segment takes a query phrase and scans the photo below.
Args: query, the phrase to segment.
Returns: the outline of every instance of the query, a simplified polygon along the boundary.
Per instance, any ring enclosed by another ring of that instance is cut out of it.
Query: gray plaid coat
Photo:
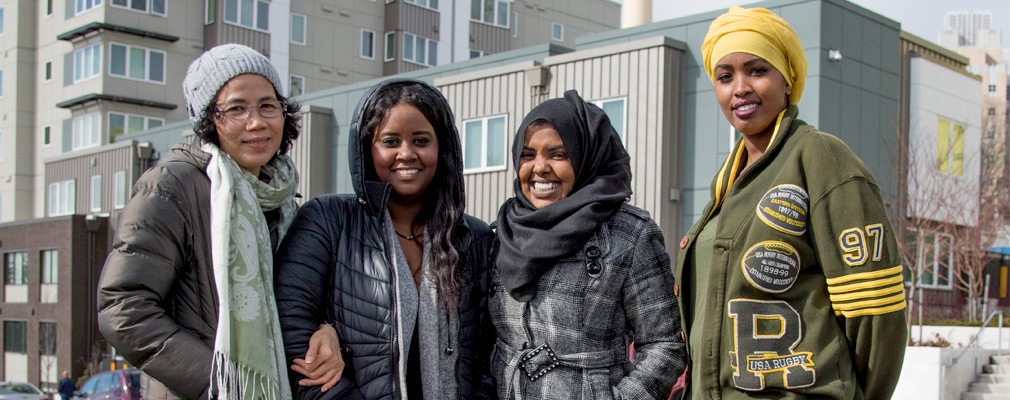
[[[603,225],[581,250],[558,262],[540,277],[535,297],[528,303],[517,302],[507,292],[497,275],[494,279],[494,294],[489,303],[489,310],[499,337],[492,358],[492,368],[500,399],[666,399],[686,364],[685,346],[682,339],[678,306],[673,290],[674,281],[661,230],[645,211],[626,204]],[[629,361],[628,347],[634,341],[634,362]]]

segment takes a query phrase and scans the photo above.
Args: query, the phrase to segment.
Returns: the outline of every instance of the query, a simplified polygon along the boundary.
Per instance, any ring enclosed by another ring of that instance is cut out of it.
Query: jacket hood
[[[463,188],[463,168],[461,144],[453,115],[448,102],[438,89],[423,81],[399,78],[383,81],[369,88],[356,105],[351,121],[349,135],[349,166],[353,189],[358,198],[359,203],[363,204],[371,213],[376,215],[382,212],[391,190],[391,184],[370,179],[367,173],[371,167],[368,163],[371,158],[369,144],[362,142],[362,138],[370,133],[364,131],[368,122],[364,120],[364,111],[374,105],[379,90],[390,85],[406,83],[416,83],[427,87],[437,94],[438,104],[433,105],[433,111],[443,121],[442,126],[434,126],[439,142],[439,160],[438,167],[448,174],[448,179],[456,180],[459,188]],[[441,156],[451,151],[459,156],[447,166],[446,157]]]

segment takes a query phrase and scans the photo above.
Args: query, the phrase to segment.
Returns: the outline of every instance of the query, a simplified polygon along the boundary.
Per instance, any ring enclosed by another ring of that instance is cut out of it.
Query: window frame
[[[72,151],[100,146],[102,143],[101,136],[102,128],[101,114],[98,112],[92,112],[73,116],[71,120],[71,138],[72,142],[71,147]],[[88,124],[94,128],[94,133],[85,132],[78,129],[85,129]],[[89,133],[88,138],[94,140],[93,142],[90,140],[85,145],[84,138],[84,133]],[[91,121],[89,118],[95,118]]]
[[[402,0],[406,4],[411,4],[418,7],[436,12],[439,12],[438,5],[438,0],[421,0],[425,2],[424,6],[417,1],[419,0]],[[429,5],[433,2],[433,1],[437,4],[433,7]],[[387,4],[391,2],[392,1],[387,1]]]
[[[216,6],[217,0],[204,0],[204,25],[208,25],[213,24],[216,20],[216,13],[217,9]]]
[[[931,246],[933,253],[932,257],[933,263],[931,267],[932,283],[927,283],[923,282],[924,273],[921,271],[924,267],[925,248],[920,247],[916,249],[916,268],[920,269],[916,274],[919,280],[917,287],[924,288],[946,290],[953,290],[954,256],[954,239],[952,235],[938,232],[931,232],[926,236],[934,238]],[[947,265],[946,284],[942,284],[938,283],[939,269],[941,266],[939,262],[940,249],[938,237],[945,237],[947,240]]]
[[[75,84],[97,78],[102,75],[102,43],[94,43],[74,50],[73,55],[73,83]],[[90,60],[97,62],[97,65],[89,65],[87,59],[87,49],[93,50]],[[89,69],[94,72],[90,75],[86,75],[85,69]],[[81,73],[80,78],[78,75],[79,69]],[[97,54],[93,53],[97,48]],[[77,55],[80,54],[80,62]],[[79,62],[83,64],[79,68]]]
[[[559,42],[563,42],[564,40],[564,25],[560,23],[556,22],[552,22],[551,29],[551,40]],[[554,34],[556,29],[554,28],[560,28],[560,35],[556,38]]]
[[[124,6],[115,4],[115,0],[108,0],[111,7],[125,10],[141,14],[147,14],[154,15],[162,17],[167,17],[168,0],[162,0],[163,2],[164,13],[158,13],[154,11],[154,0],[143,0],[145,4],[145,10],[141,11],[132,7],[132,0],[125,0],[128,4]]]
[[[0,36],[4,36],[6,31],[5,16],[6,18],[5,6],[0,6]]]
[[[428,67],[433,67],[437,66],[437,61],[434,63],[428,63],[431,59],[430,54],[431,44],[433,43],[437,49],[438,42],[409,32],[403,32],[402,40],[403,48],[401,52],[402,60],[412,64]],[[421,62],[417,61],[416,47],[417,40],[424,40],[425,45],[423,47],[425,54],[425,62]],[[408,49],[406,36],[409,35],[413,37],[409,46],[413,56],[409,58],[405,54]]]
[[[462,161],[464,166],[463,173],[464,175],[503,171],[507,170],[510,150],[508,145],[509,137],[509,113],[501,113],[463,120],[459,129],[461,136]],[[501,144],[504,156],[501,165],[488,166],[488,122],[493,119],[503,118],[503,139]],[[466,127],[468,123],[476,122],[481,121],[481,167],[467,168],[466,165],[467,149],[466,145],[467,135]]]
[[[128,201],[128,183],[126,177],[126,170],[115,171],[113,175],[113,209],[116,210],[123,209]]]
[[[369,60],[375,60],[375,44],[376,32],[372,30],[361,28],[359,36],[359,57]],[[370,42],[369,55],[364,54],[366,49],[364,43],[366,34],[369,34],[371,38]]]
[[[628,138],[627,130],[628,118],[627,119],[628,111],[628,103],[627,96],[618,96],[592,100],[590,102],[604,110],[605,103],[610,103],[618,101],[622,101],[622,117],[621,126],[618,132],[619,135],[623,144],[627,144]],[[613,127],[613,122],[611,116],[607,114],[610,121]],[[614,126],[615,130],[619,127]]]
[[[129,121],[130,117],[138,117],[143,119],[143,128],[139,132],[159,127],[165,125],[165,118],[153,117],[140,114],[127,113],[115,111],[109,111],[106,115],[106,126],[105,133],[108,143],[114,143],[112,132],[112,119],[113,115],[122,116],[124,121],[123,132],[116,137],[136,132],[129,131]],[[153,127],[151,125],[151,121],[159,121],[160,125]]]
[[[961,122],[944,116],[937,116],[937,135],[936,139],[937,147],[936,161],[937,161],[936,169],[941,172],[955,176],[964,176],[964,146],[966,138],[966,134],[967,124]],[[947,132],[940,132],[940,126],[946,125]],[[947,153],[941,160],[941,152]],[[942,140],[946,143],[941,144]]]
[[[53,63],[50,59],[50,61],[46,61],[43,65],[43,83],[49,83],[53,81],[53,77],[52,70]]]
[[[164,85],[166,84],[167,52],[162,50],[158,50],[145,47],[116,42],[109,42],[108,60],[109,72],[109,76],[117,78],[149,83]],[[139,49],[144,51],[144,78],[137,78],[130,76],[130,65],[131,59],[130,55],[133,49]],[[114,64],[112,46],[119,46],[125,48],[124,70],[126,74],[122,75],[113,72],[113,66]],[[162,73],[162,80],[160,81],[150,79],[152,62],[152,53],[160,53],[162,57],[161,69]]]
[[[511,29],[513,13],[512,3],[501,0],[471,0],[470,21],[500,28]],[[473,12],[474,11],[472,7],[474,2],[480,2],[481,6],[480,10],[484,10],[488,2],[493,4],[492,20],[488,21],[484,20],[485,14],[481,12],[480,18],[475,18]],[[505,5],[505,18],[506,20],[504,25],[498,23],[500,16],[500,6]]]
[[[53,6],[53,0],[43,0],[45,1],[44,10],[44,14],[46,18],[50,18],[54,15]]]
[[[19,319],[4,319],[3,322],[4,344],[4,353],[21,354],[27,355],[27,321]],[[20,335],[23,340],[21,344],[23,351],[8,351],[8,340],[13,337],[8,331],[8,323],[12,326],[19,323],[23,329],[22,335]]]
[[[102,211],[102,175],[92,175],[90,181],[90,194],[89,199],[90,204],[89,211],[93,213],[97,213]]]
[[[40,261],[40,284],[59,284],[59,279],[58,275],[59,271],[59,253],[58,249],[52,248],[47,249],[42,249],[39,251]]]
[[[224,12],[221,20],[225,23],[262,32],[269,33],[269,15],[267,17],[267,27],[260,27],[258,23],[259,19],[258,16],[261,3],[266,4],[268,13],[269,14],[269,10],[270,2],[262,0],[253,0],[252,26],[245,25],[241,23],[242,15],[242,4],[241,0],[225,0],[224,5]],[[229,1],[234,1],[236,9],[236,21],[229,21],[227,13]]]
[[[296,13],[290,13],[290,18],[289,22],[291,31],[290,34],[290,42],[297,45],[306,46],[307,44],[307,16],[302,14]],[[302,18],[302,30],[301,28],[302,41],[300,42],[295,39],[294,22],[295,18]]]
[[[73,215],[76,211],[76,183],[74,179],[61,181],[53,182],[48,185],[48,209],[50,217],[69,215]]]
[[[74,2],[74,16],[78,16],[101,7],[103,0],[78,0]],[[92,6],[89,8],[80,9],[78,6],[85,5],[88,1],[92,1]]]
[[[3,253],[3,268],[4,286],[12,286],[27,285],[29,281],[28,276],[28,252],[15,250]],[[16,269],[20,267],[20,273],[15,272],[13,276],[16,281],[20,278],[19,282],[13,282],[8,278],[11,278],[11,272],[10,270],[12,267]],[[20,260],[20,266],[13,266],[12,261],[18,262],[16,261]],[[21,256],[19,257],[11,257],[13,256]]]
[[[50,147],[52,143],[51,137],[53,136],[51,134],[52,130],[51,125],[44,125],[42,131],[43,129],[42,140],[42,147]]]
[[[395,41],[396,33],[395,31],[391,31],[384,34],[384,62],[390,62],[396,60]],[[389,42],[392,41],[392,43]]]
[[[305,94],[305,77],[301,75],[295,74],[289,74],[288,96],[291,97],[297,96]],[[295,85],[293,83],[295,79],[299,79],[301,83],[299,86],[302,92],[296,95],[292,93],[292,89]]]

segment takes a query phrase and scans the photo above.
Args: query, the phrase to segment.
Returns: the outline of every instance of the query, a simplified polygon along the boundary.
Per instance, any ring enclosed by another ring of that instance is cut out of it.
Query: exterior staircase
[[[970,385],[967,392],[962,393],[961,400],[1010,400],[1010,355],[1004,355],[1002,356],[991,356],[989,364],[983,366],[983,372],[976,377],[975,382]]]

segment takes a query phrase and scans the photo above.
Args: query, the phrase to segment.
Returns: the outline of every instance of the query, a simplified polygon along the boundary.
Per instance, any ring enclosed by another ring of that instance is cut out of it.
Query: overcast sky
[[[993,12],[993,26],[1003,30],[1003,48],[1010,47],[1010,1],[1004,0],[849,0],[852,2],[900,23],[903,30],[933,42],[937,41],[939,31],[942,27],[943,16],[949,11],[976,11],[989,10]],[[753,0],[653,0],[653,20],[657,21],[691,15],[721,9],[725,9],[734,4],[743,5],[758,2]]]

